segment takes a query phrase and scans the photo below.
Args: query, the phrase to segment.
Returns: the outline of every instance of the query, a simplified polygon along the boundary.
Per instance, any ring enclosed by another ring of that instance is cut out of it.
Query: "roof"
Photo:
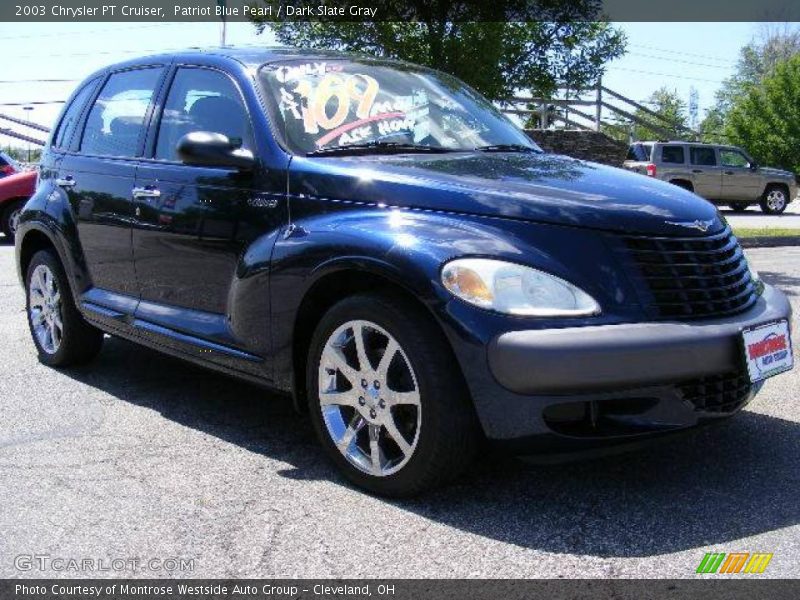
[[[384,63],[390,63],[403,64],[403,61],[375,57],[363,54],[317,49],[306,49],[278,46],[219,46],[202,48],[195,47],[149,55],[145,55],[109,65],[92,74],[90,78],[111,69],[144,64],[150,62],[167,62],[176,59],[188,61],[204,58],[213,57],[234,60],[247,67],[257,67],[265,63],[281,59],[315,60],[345,58],[378,61]]]
[[[354,55],[341,52],[318,50],[307,50],[287,47],[265,46],[220,46],[204,48],[198,47],[164,53],[159,55],[172,57],[179,56],[206,56],[210,55],[231,58],[244,64],[257,66],[276,59],[295,58],[308,58],[312,59],[354,56]]]

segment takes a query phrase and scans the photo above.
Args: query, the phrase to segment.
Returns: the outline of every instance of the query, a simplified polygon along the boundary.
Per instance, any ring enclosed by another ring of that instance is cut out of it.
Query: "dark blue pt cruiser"
[[[15,248],[32,337],[42,363],[59,367],[87,362],[98,353],[106,332],[291,395],[298,409],[308,412],[325,451],[350,480],[372,492],[396,496],[415,494],[461,473],[486,439],[515,451],[589,449],[683,429],[730,416],[749,402],[766,377],[792,368],[788,302],[782,294],[759,280],[725,221],[711,204],[678,187],[617,169],[545,153],[480,95],[451,76],[402,62],[303,51],[218,49],[147,57],[108,67],[86,78],[67,103],[43,155],[38,189],[21,214]]]

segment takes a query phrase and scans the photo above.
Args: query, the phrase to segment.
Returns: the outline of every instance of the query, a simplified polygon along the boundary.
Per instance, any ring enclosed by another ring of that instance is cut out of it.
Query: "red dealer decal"
[[[786,335],[781,334],[769,337],[761,341],[748,345],[748,352],[750,359],[756,359],[787,348],[787,342]]]

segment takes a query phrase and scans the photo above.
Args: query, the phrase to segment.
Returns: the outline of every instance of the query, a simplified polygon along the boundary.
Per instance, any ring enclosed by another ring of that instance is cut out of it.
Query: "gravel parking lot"
[[[800,411],[798,405],[800,370],[769,380],[760,396],[740,415],[724,424],[661,442],[629,453],[590,461],[537,465],[512,458],[486,457],[463,482],[416,501],[396,502],[373,498],[348,486],[325,460],[306,420],[294,413],[288,400],[270,397],[261,390],[116,339],[109,339],[98,360],[86,368],[57,371],[38,364],[25,322],[24,299],[13,265],[13,248],[0,240],[0,505],[0,577],[92,577],[99,573],[30,569],[17,557],[34,555],[92,560],[139,559],[138,567],[104,572],[102,576],[281,577],[690,577],[706,551],[775,553],[764,577],[796,577],[800,558]],[[800,247],[751,250],[761,275],[790,294],[796,312],[800,309]],[[171,568],[170,558],[193,560],[193,570]]]

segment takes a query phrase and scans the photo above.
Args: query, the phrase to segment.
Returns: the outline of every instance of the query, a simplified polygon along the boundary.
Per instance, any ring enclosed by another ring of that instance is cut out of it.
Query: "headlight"
[[[596,301],[581,289],[557,277],[529,267],[498,260],[476,258],[455,259],[445,265],[441,274],[442,283],[451,293],[463,300],[479,307],[513,315],[546,317],[553,316],[584,316],[600,313],[600,307]]]

